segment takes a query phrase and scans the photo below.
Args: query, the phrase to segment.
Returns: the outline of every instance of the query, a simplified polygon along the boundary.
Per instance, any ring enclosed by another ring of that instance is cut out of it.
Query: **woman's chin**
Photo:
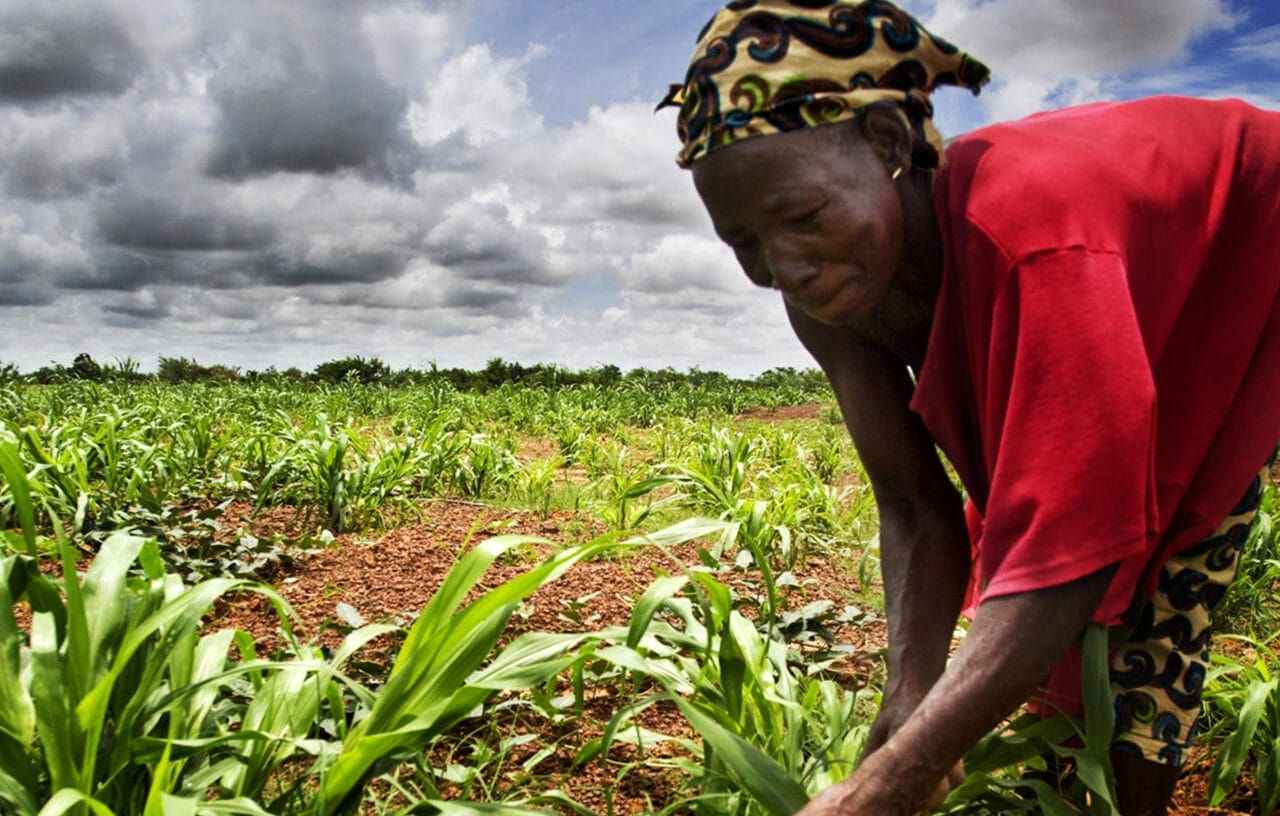
[[[836,326],[855,326],[869,319],[873,310],[867,305],[865,295],[861,288],[852,282],[848,282],[817,302],[803,303],[792,301],[792,305],[796,306],[811,318],[825,324]]]

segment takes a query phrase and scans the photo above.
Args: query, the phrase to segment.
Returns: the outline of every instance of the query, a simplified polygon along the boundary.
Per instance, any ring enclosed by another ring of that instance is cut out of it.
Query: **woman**
[[[667,100],[680,105],[681,166],[688,167],[715,228],[755,284],[779,290],[795,331],[829,377],[877,498],[890,643],[886,691],[867,755],[856,774],[815,798],[805,814],[907,814],[921,810],[970,746],[1020,704],[1080,714],[1078,639],[1090,621],[1117,629],[1111,672],[1119,722],[1112,750],[1123,814],[1164,814],[1198,715],[1211,610],[1229,582],[1259,495],[1259,474],[1280,435],[1280,196],[1280,116],[1239,103],[1164,98],[1063,110],[973,132],[945,149],[931,123],[929,93],[942,83],[979,90],[988,70],[884,1],[740,0],[723,9],[702,32],[686,80]],[[947,664],[952,627],[966,600],[973,617],[967,637]],[[935,452],[936,444],[953,464],[969,496],[963,506]]]

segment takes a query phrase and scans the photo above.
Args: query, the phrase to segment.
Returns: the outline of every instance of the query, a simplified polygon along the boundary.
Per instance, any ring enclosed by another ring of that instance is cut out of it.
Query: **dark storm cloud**
[[[542,276],[538,264],[525,257],[517,248],[508,246],[471,245],[462,241],[455,243],[439,244],[432,248],[431,257],[435,263],[473,278],[496,280],[522,280],[537,284]]]
[[[361,250],[352,248],[322,259],[294,258],[279,252],[272,252],[257,259],[254,265],[256,282],[270,285],[299,286],[341,283],[372,283],[396,277],[404,268],[408,259],[403,253],[392,249],[380,250]]]
[[[112,156],[97,156],[81,162],[68,163],[49,152],[28,149],[13,152],[4,159],[3,170],[6,192],[16,197],[37,201],[79,196],[98,186],[106,186],[118,181],[121,169],[120,159]]]
[[[210,46],[221,66],[207,86],[220,117],[216,143],[207,168],[214,176],[237,177],[283,172],[328,174],[347,168],[362,168],[389,174],[400,164],[397,154],[407,150],[410,141],[401,126],[408,100],[382,78],[355,16],[360,4],[334,5],[323,14],[307,15],[305,6],[293,10],[282,4],[254,4],[249,30],[226,26],[226,20],[216,20],[211,26],[214,38],[224,33],[230,40]]]
[[[41,281],[28,279],[24,270],[9,269],[0,259],[0,307],[9,306],[25,306],[44,305],[54,301],[54,292]]]
[[[102,237],[108,244],[138,250],[180,251],[253,250],[269,247],[276,240],[277,232],[272,225],[254,221],[235,213],[222,211],[210,201],[190,198],[172,200],[151,194],[126,192],[102,198],[96,209],[96,223]]]
[[[497,202],[467,202],[454,206],[446,216],[428,232],[426,239],[426,249],[431,260],[438,265],[451,269],[470,280],[514,282],[545,286],[554,282],[545,258],[546,242],[542,235],[517,228],[507,207]]]
[[[0,100],[31,102],[58,96],[96,94],[117,95],[126,90],[145,63],[144,55],[130,37],[121,21],[107,11],[80,3],[41,0],[0,10]]]
[[[456,288],[445,297],[443,306],[506,314],[511,313],[516,305],[516,292],[509,289],[496,289],[471,286]]]
[[[674,198],[667,190],[652,188],[641,190],[625,190],[610,195],[601,209],[606,217],[626,223],[631,223],[665,227],[681,227],[687,225],[689,218],[685,202]]]
[[[349,249],[318,259],[310,259],[303,255],[295,257],[280,249],[251,252],[223,252],[147,249],[104,248],[98,251],[91,266],[64,271],[52,276],[56,285],[63,289],[135,292],[152,285],[185,285],[214,290],[228,290],[264,284],[296,287],[340,283],[371,283],[393,278],[405,267],[406,257],[395,250],[366,251]]]
[[[139,293],[132,296],[122,297],[102,304],[100,308],[114,325],[133,325],[139,322],[159,320],[168,317],[172,312],[168,300],[149,293]]]
[[[136,292],[148,286],[160,284],[190,285],[206,289],[227,289],[244,287],[254,283],[255,279],[250,269],[251,259],[244,253],[198,253],[127,249],[101,245],[95,248],[92,265],[57,272],[52,277],[55,284],[62,289]]]

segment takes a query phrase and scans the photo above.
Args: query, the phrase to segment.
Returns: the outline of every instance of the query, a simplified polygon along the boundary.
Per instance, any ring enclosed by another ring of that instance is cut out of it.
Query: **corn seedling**
[[[1208,780],[1211,806],[1220,805],[1235,786],[1246,763],[1253,764],[1259,812],[1272,814],[1280,804],[1280,674],[1280,659],[1268,645],[1249,638],[1227,636],[1250,647],[1254,657],[1237,659],[1219,654],[1214,654],[1205,692],[1206,717],[1212,723],[1205,736],[1209,741],[1222,740]]]

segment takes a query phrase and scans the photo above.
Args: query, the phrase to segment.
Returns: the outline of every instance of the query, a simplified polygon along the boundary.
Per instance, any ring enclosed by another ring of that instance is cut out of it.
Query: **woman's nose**
[[[796,247],[784,242],[777,242],[766,247],[766,262],[771,279],[773,288],[785,292],[795,292],[804,288],[818,273],[818,269]]]

